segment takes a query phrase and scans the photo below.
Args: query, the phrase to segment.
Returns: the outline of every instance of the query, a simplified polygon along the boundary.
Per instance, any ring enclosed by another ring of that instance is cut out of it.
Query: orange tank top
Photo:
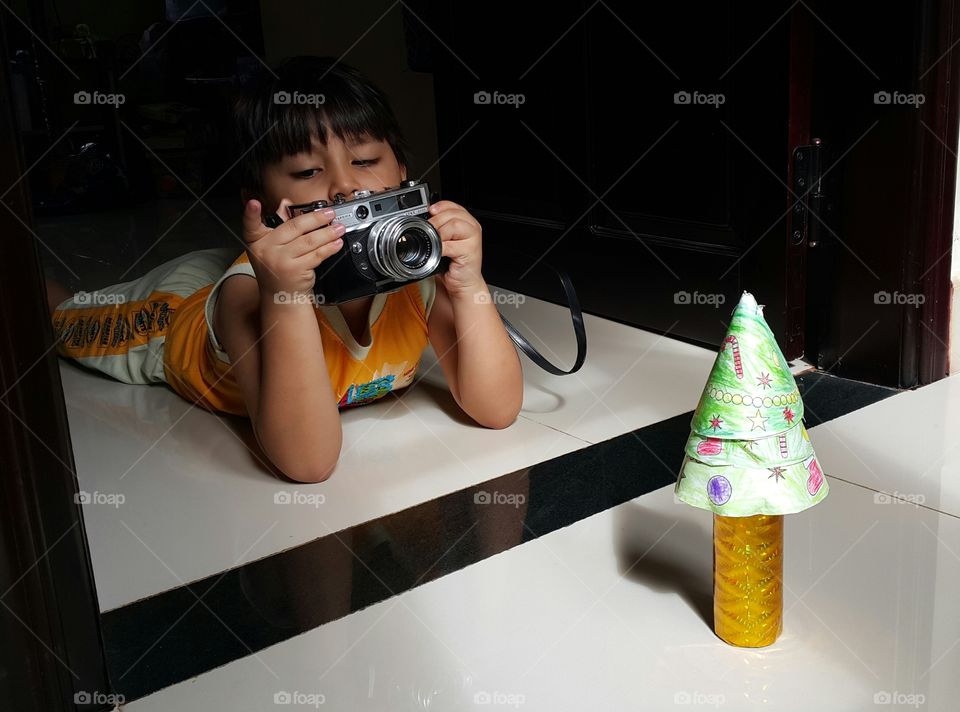
[[[435,293],[434,278],[428,278],[390,292],[374,295],[368,319],[370,343],[362,346],[355,340],[338,307],[329,305],[314,305],[315,312],[330,380],[339,409],[361,405],[380,398],[411,383],[428,340],[427,322]],[[164,347],[164,372],[167,383],[182,396],[210,410],[238,415],[248,415],[226,352],[222,348],[212,328],[214,311],[221,286],[226,279],[239,273],[255,277],[247,253],[243,252],[216,283],[199,290],[181,303],[171,322]]]

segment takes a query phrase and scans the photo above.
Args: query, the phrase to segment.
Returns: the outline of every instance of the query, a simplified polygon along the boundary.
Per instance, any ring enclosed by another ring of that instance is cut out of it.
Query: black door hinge
[[[824,201],[821,183],[822,177],[822,141],[814,137],[810,145],[799,146],[794,149],[792,170],[793,182],[791,198],[796,201],[793,207],[790,232],[792,245],[800,245],[805,241],[808,247],[814,248],[820,243],[822,212]]]

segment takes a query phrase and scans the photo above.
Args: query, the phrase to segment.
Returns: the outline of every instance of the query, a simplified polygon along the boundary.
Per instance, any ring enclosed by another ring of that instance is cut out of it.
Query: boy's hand
[[[449,256],[451,260],[448,270],[441,275],[443,285],[451,296],[473,293],[486,287],[481,273],[482,251],[481,227],[477,220],[462,206],[447,200],[441,200],[429,207],[430,216],[429,221],[438,231],[442,240],[442,256]]]
[[[314,269],[326,259],[340,250],[343,244],[342,236],[346,228],[338,222],[328,225],[335,215],[333,210],[325,210],[308,213],[292,218],[287,217],[287,207],[292,202],[284,198],[277,211],[285,223],[275,228],[266,227],[261,220],[262,205],[256,200],[248,200],[245,206],[243,220],[243,235],[250,260],[256,275],[261,294],[294,293],[311,293],[316,279]]]

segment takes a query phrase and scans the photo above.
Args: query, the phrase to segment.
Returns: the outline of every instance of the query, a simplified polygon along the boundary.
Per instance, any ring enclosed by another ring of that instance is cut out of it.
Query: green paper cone
[[[677,500],[727,516],[771,515],[796,513],[816,504],[828,494],[828,487],[803,424],[803,403],[788,365],[753,296],[745,291],[734,312],[728,329],[691,422],[691,431],[675,490]]]
[[[814,454],[813,448],[802,422],[796,424],[786,431],[755,440],[723,440],[691,433],[685,448],[685,454],[710,466],[731,465],[745,467],[764,467],[768,465],[783,465],[805,460]]]
[[[735,309],[726,335],[691,423],[692,431],[703,436],[726,439],[756,439],[780,432],[799,422],[803,415],[803,404],[788,365],[762,315],[762,308],[747,291]]]

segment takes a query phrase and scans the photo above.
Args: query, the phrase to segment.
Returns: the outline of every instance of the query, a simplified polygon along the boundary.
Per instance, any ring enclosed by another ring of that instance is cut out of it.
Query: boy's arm
[[[262,295],[256,280],[246,275],[235,275],[222,284],[214,316],[214,328],[229,357],[259,444],[269,460],[286,477],[303,482],[321,482],[329,477],[339,456],[342,440],[340,419],[325,363],[319,331],[311,303],[276,303],[270,295]]]
[[[309,300],[291,299],[297,295],[312,296],[316,267],[342,247],[343,225],[329,223],[335,216],[333,209],[315,211],[284,220],[277,228],[268,228],[261,220],[262,206],[258,200],[247,200],[243,217],[245,247],[256,277],[237,275],[224,281],[214,316],[215,327],[232,363],[258,442],[269,459],[288,477],[304,482],[318,482],[330,477],[339,456],[342,439],[339,413],[327,370],[313,304]],[[282,200],[277,213],[284,216],[289,199]],[[289,297],[283,301],[276,299],[281,292]]]
[[[523,386],[521,365],[515,348],[504,327],[485,283],[472,292],[459,292],[451,297],[440,279],[436,279],[436,295],[428,322],[429,338],[455,400],[466,413],[478,423],[489,428],[505,428],[515,421],[522,405]]]
[[[463,207],[449,200],[443,200],[430,205],[430,221],[442,239],[442,255],[451,258],[447,271],[436,277],[436,295],[428,323],[429,338],[437,354],[454,398],[465,412],[482,425],[493,428],[504,428],[514,422],[522,406],[523,380],[519,357],[492,301],[489,290],[481,274],[482,252],[482,229],[478,221]]]

